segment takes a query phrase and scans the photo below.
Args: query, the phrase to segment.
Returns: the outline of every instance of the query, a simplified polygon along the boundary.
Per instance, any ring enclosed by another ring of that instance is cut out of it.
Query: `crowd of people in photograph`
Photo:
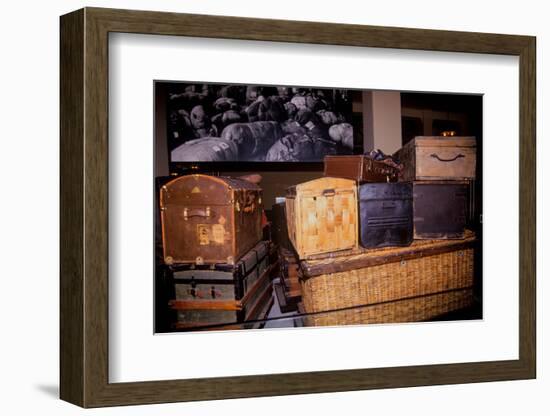
[[[168,124],[169,146],[172,162],[192,161],[262,161],[275,162],[298,161],[321,161],[325,155],[351,154],[353,150],[352,104],[348,90],[313,88],[204,84],[182,84],[173,84],[168,96]]]

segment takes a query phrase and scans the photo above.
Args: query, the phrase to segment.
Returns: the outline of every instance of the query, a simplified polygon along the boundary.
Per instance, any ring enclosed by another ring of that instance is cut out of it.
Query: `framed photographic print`
[[[61,16],[61,399],[86,407],[323,392],[535,378],[536,373],[535,328],[535,47],[534,37],[89,8]]]

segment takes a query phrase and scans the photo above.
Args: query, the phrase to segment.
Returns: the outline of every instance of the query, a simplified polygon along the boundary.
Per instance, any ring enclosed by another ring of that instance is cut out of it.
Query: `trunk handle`
[[[205,209],[199,208],[184,208],[183,212],[184,220],[188,220],[188,218],[193,217],[199,217],[208,218],[213,217],[213,213],[210,207],[206,207]]]
[[[437,158],[436,159],[442,162],[451,162],[456,160],[460,158],[464,158],[465,157],[463,154],[459,154],[453,158],[449,159],[440,158],[436,153],[429,155],[433,158]]]
[[[326,189],[322,191],[322,195],[325,197],[334,196],[336,193],[335,189]]]
[[[242,195],[237,195],[235,206],[237,211],[240,212],[241,210],[246,213],[251,213],[255,211],[256,207],[256,199],[258,199],[258,204],[261,204],[261,197],[257,197],[257,195],[253,193],[244,193],[243,191]]]

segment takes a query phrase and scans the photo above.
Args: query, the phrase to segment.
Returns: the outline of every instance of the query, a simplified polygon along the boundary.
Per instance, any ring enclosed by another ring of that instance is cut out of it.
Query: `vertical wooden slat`
[[[84,192],[83,183],[83,171],[84,165],[83,148],[84,111],[83,104],[84,82],[84,12],[80,10],[60,18],[60,196],[60,397],[64,400],[82,406],[84,402],[84,378],[85,368],[84,357],[85,339],[83,329],[84,319],[83,254],[84,256],[83,201]]]
[[[108,291],[108,237],[109,233],[108,190],[108,32],[105,27],[105,22],[86,10],[85,39],[85,61],[84,81],[85,87],[84,98],[85,102],[84,147],[84,188],[84,221],[85,239],[84,262],[84,288],[87,300],[84,304],[86,345],[85,352],[85,374],[84,407],[90,407],[108,384],[108,310],[109,306]]]
[[[520,104],[519,108],[520,118],[520,141],[519,145],[520,169],[519,193],[520,197],[520,221],[519,228],[520,232],[519,287],[519,303],[520,307],[519,328],[519,336],[520,340],[519,351],[520,360],[525,366],[527,374],[531,377],[536,377],[536,237],[536,42],[535,38],[531,38],[520,54]]]

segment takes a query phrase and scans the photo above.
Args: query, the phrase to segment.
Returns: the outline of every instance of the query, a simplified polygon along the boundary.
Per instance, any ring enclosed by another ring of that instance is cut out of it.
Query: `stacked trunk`
[[[195,174],[179,177],[167,183],[161,188],[160,199],[164,260],[166,264],[233,264],[259,242],[262,238],[261,218],[262,210],[261,189],[257,185],[242,179]]]
[[[476,137],[467,136],[461,137],[417,136],[406,144],[395,154],[403,164],[402,180],[408,181],[419,180],[471,180],[475,178],[476,158]]]
[[[474,277],[474,233],[465,229],[467,219],[469,186],[475,175],[475,137],[417,137],[406,145],[394,156],[404,168],[399,172],[392,166],[365,156],[325,157],[325,178],[299,185],[290,190],[287,200],[287,214],[291,240],[300,259],[301,295],[308,325],[334,325],[416,321],[427,320],[446,313],[472,306]],[[327,230],[328,219],[341,214],[338,210],[331,214],[326,208],[332,206],[322,199],[330,182],[338,180],[353,180],[344,187],[356,187],[355,199],[357,232],[356,245],[346,245]],[[325,242],[324,250],[319,250],[319,241]]]
[[[469,181],[413,181],[413,188],[414,234],[414,239],[460,239],[464,238],[465,229],[467,218]]]
[[[413,203],[412,187],[410,181],[400,183],[365,183],[359,185],[360,237],[361,245],[366,248],[376,248],[390,246],[407,246],[411,244],[413,237],[412,207]]]
[[[318,254],[337,252],[355,249],[358,243],[357,189],[354,180],[340,178],[324,177],[290,187],[287,191],[286,202],[286,213],[289,237],[297,254],[300,259],[306,259]]]
[[[166,183],[160,190],[160,202],[164,264],[171,275],[175,286],[175,299],[168,304],[178,312],[176,328],[225,327],[231,325],[255,327],[246,323],[263,319],[269,308],[272,296],[271,273],[276,266],[272,259],[270,242],[262,241],[262,191],[256,184],[242,179],[197,174],[179,177]]]
[[[227,329],[231,327],[242,328],[258,328],[262,323],[257,321],[264,319],[271,305],[271,272],[276,265],[270,263],[270,244],[266,242],[260,242],[234,265],[225,264],[209,266],[180,265],[171,267],[175,285],[176,299],[169,303],[171,308],[177,311],[178,316],[176,327],[180,329],[195,329],[202,328]]]
[[[420,136],[410,141],[394,155],[402,162],[404,167],[401,179],[405,181],[413,181],[413,193],[414,239],[420,239],[459,239],[464,237],[464,232],[468,216],[468,198],[471,181],[475,180],[476,158],[476,141],[474,137],[442,137]]]

